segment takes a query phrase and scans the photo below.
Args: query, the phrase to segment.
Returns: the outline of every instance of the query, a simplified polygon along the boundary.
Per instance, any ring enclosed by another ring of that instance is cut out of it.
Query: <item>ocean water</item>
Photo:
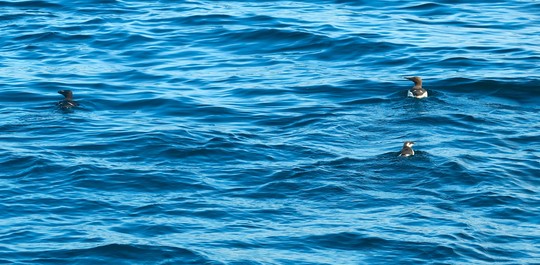
[[[0,264],[540,264],[540,0],[490,1],[356,1],[348,0],[280,1],[60,0],[0,0]],[[402,76],[421,76],[430,96],[420,100],[406,97],[412,83]],[[67,111],[56,107],[60,90],[70,89],[81,106]],[[397,156],[405,140],[415,141],[416,156],[405,158]]]

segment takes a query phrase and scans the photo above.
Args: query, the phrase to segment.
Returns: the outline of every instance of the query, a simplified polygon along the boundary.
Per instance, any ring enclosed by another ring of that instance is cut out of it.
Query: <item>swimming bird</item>
[[[409,156],[413,156],[415,153],[412,147],[415,143],[411,141],[405,141],[402,150],[400,152],[399,156],[403,156],[405,157]]]
[[[79,105],[76,101],[73,100],[73,94],[71,90],[61,90],[57,92],[65,97],[65,98],[57,103],[58,106],[63,109],[69,109],[73,107],[75,107]]]
[[[428,94],[426,90],[422,87],[422,80],[420,77],[416,76],[412,77],[406,77],[404,78],[413,81],[415,85],[408,91],[408,96],[411,97],[420,98],[424,98],[428,96]]]

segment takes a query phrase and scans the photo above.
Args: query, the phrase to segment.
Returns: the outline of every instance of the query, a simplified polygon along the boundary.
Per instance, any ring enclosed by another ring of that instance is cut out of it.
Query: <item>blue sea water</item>
[[[490,1],[363,1],[341,0],[289,1],[51,0],[0,0],[0,264],[540,264],[540,0]],[[420,75],[431,97],[419,100],[406,97],[412,83],[402,76]],[[57,109],[61,89],[70,89],[81,106],[71,110]],[[396,157],[405,140],[416,141],[416,155],[409,158]]]

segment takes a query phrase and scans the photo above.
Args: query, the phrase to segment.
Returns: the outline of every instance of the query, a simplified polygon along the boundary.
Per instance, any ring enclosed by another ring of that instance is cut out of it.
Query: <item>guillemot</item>
[[[415,85],[408,91],[408,96],[411,97],[420,98],[424,98],[428,96],[428,95],[427,91],[423,88],[422,87],[422,80],[420,77],[416,76],[412,77],[406,77],[404,78],[413,81]]]
[[[415,143],[411,141],[405,141],[402,150],[400,152],[399,156],[403,156],[405,157],[409,156],[413,156],[415,153],[412,147]]]
[[[65,98],[57,103],[57,106],[63,109],[70,109],[70,108],[78,106],[79,104],[73,100],[73,94],[71,90],[61,90],[57,92],[65,97]]]

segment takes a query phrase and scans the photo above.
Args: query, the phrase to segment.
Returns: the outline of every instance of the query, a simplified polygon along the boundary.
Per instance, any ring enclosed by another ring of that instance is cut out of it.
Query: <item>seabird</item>
[[[403,157],[411,156],[415,154],[414,149],[413,151],[412,147],[415,143],[411,141],[405,141],[402,150],[400,152],[399,156],[405,156]]]
[[[404,78],[413,81],[415,85],[408,91],[408,96],[411,97],[420,98],[424,98],[428,96],[428,94],[426,90],[422,87],[422,80],[420,77],[416,76],[412,77],[406,77]]]
[[[65,97],[65,98],[56,104],[61,108],[64,109],[70,109],[70,108],[78,106],[79,104],[73,100],[73,94],[71,90],[61,90],[57,92]]]

